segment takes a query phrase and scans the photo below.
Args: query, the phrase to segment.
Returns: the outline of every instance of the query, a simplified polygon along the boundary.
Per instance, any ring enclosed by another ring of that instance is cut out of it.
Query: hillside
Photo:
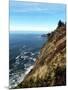
[[[46,44],[44,44],[40,51],[40,55],[38,56],[36,61],[34,67],[25,78],[24,81],[23,81],[15,88],[27,88],[36,87],[40,87],[55,86],[59,86],[66,85],[66,25],[62,23],[60,23],[60,20],[57,27],[50,35],[49,33],[49,38]]]

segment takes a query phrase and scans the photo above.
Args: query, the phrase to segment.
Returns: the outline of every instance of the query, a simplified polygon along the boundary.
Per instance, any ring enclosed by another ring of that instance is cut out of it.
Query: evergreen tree
[[[64,25],[64,23],[60,20],[59,19],[58,26],[59,27],[60,27]]]

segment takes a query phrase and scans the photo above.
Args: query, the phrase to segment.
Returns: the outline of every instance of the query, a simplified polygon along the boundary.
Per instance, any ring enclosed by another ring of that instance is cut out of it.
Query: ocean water
[[[13,88],[19,84],[29,72],[33,67],[34,64],[36,60],[37,55],[41,54],[40,53],[40,49],[47,40],[48,38],[46,34],[46,37],[41,37],[42,34],[32,34],[26,33],[28,34],[20,33],[10,33],[9,38],[9,87],[12,88]]]

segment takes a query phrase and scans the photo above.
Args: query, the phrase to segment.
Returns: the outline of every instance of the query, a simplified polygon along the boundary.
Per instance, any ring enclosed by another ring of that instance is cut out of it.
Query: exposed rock
[[[42,34],[41,37],[47,37],[47,34]]]

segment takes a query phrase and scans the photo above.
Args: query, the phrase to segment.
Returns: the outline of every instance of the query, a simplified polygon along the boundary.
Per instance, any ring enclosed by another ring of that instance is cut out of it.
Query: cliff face
[[[66,85],[66,27],[65,25],[61,25],[57,27],[56,30],[49,35],[49,39],[46,44],[42,47],[40,51],[40,55],[38,56],[36,61],[34,67],[25,78],[23,82],[22,82],[16,87],[19,88],[25,88],[30,87],[28,88],[33,87],[40,87],[53,86],[57,86]]]

